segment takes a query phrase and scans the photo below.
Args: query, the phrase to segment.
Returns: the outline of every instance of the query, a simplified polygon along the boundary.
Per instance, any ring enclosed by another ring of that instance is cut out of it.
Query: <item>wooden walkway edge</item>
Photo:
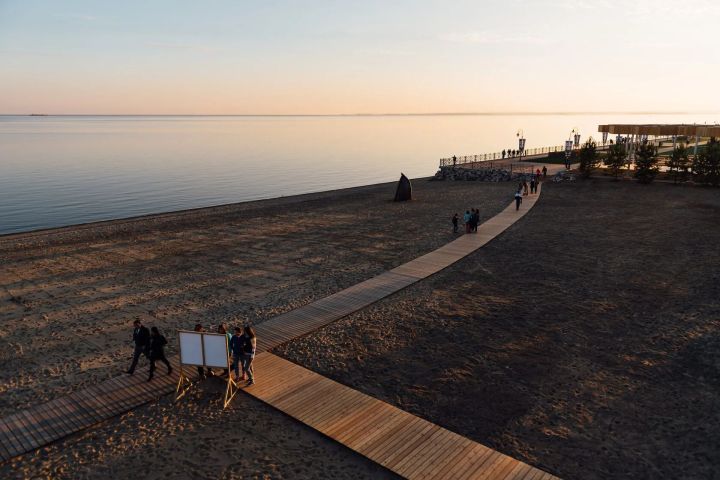
[[[537,195],[525,196],[520,210],[516,212],[514,202],[498,214],[479,226],[478,233],[465,235],[423,256],[339,292],[263,322],[257,326],[258,352],[264,352],[342,318],[405,288],[453,264],[484,245],[504,231],[521,218],[534,206],[539,197],[540,187]],[[153,383],[145,382],[145,375],[121,376],[80,391],[10,415],[0,419],[0,463],[29,452],[173,392],[177,381],[177,372],[166,376],[160,367]],[[262,378],[273,380],[269,384],[276,385],[275,372]],[[176,367],[178,358],[173,356],[169,361]]]
[[[256,357],[255,368],[259,383],[245,389],[246,392],[395,473],[409,479],[438,479],[551,480],[557,477],[526,464],[393,406],[329,379],[270,353],[263,353]]]

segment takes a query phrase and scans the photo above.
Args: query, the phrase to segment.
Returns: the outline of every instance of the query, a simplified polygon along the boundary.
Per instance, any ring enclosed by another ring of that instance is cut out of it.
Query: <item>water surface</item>
[[[598,123],[692,123],[715,122],[719,115],[547,115],[337,116],[221,116],[217,117],[169,116],[0,116],[0,234],[176,210],[349,187],[396,180],[402,171],[411,178],[434,175],[440,157],[493,152],[517,147],[516,132],[522,128],[529,148],[560,144],[574,127],[585,137],[596,132]]]

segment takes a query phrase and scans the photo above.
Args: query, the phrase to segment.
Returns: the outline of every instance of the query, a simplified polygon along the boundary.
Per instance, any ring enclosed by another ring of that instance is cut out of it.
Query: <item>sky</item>
[[[410,0],[318,1],[165,0],[83,1],[0,0],[0,114],[357,114],[459,112],[720,112],[720,98],[716,95],[720,72],[720,51],[717,47],[720,2],[707,0],[668,1],[664,0],[546,0],[460,1]]]

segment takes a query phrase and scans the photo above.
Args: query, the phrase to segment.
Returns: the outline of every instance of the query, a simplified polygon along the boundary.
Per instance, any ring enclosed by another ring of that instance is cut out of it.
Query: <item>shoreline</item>
[[[332,196],[360,193],[369,188],[396,184],[398,181],[391,181],[365,185],[291,195],[207,206],[176,210],[103,220],[94,221],[18,232],[0,233],[0,247],[7,241],[21,240],[48,235],[48,236],[87,230],[95,228],[105,228],[142,223],[176,219],[196,215],[203,215],[210,216],[225,213],[230,213],[252,207],[262,208],[269,205],[264,204],[288,203],[292,204],[322,199]],[[411,178],[411,182],[430,181],[433,176]]]

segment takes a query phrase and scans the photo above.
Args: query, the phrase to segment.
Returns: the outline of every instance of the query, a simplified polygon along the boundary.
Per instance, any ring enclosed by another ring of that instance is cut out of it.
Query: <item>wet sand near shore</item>
[[[479,207],[482,220],[492,217],[511,201],[514,184],[414,181],[414,202],[393,203],[394,183],[156,216],[129,221],[107,222],[32,234],[0,237],[0,362],[0,416],[122,374],[130,363],[132,319],[158,326],[170,339],[169,355],[175,353],[177,328],[191,328],[197,322],[209,325],[247,321],[258,322],[327,295],[410,260],[452,240],[450,215],[470,207]],[[221,414],[213,425],[205,421],[218,406],[196,407],[198,411],[177,412],[160,401],[0,467],[0,478],[15,472],[21,477],[39,475],[66,478],[103,478],[108,471],[94,464],[114,464],[112,473],[126,478],[142,470],[145,461],[172,479],[185,469],[159,467],[163,460],[152,452],[161,447],[174,459],[193,456],[193,462],[202,463],[204,443],[221,442],[226,432],[219,426],[240,413]],[[272,478],[313,478],[334,476],[333,441],[296,432],[286,439],[283,432],[292,431],[297,422],[258,405],[249,414],[260,416],[257,425],[264,435],[242,437],[255,457],[266,452],[275,467],[253,463],[238,467],[242,477],[268,474]],[[374,477],[364,458],[348,451],[348,471]],[[293,469],[307,459],[317,466],[296,474]],[[306,452],[297,445],[317,442],[317,455]],[[206,435],[198,442],[191,430],[205,428]],[[147,364],[142,359],[136,375],[146,375]],[[173,431],[176,442],[165,439],[163,430]],[[252,400],[239,396],[235,408]],[[206,476],[217,479],[217,468]],[[52,473],[55,468],[65,469],[62,475]],[[233,457],[243,451],[234,446]]]
[[[276,354],[566,479],[715,478],[720,470],[720,319],[720,191],[711,189],[601,181],[545,185],[539,204],[527,216],[481,250],[436,275],[366,309],[276,349]]]

